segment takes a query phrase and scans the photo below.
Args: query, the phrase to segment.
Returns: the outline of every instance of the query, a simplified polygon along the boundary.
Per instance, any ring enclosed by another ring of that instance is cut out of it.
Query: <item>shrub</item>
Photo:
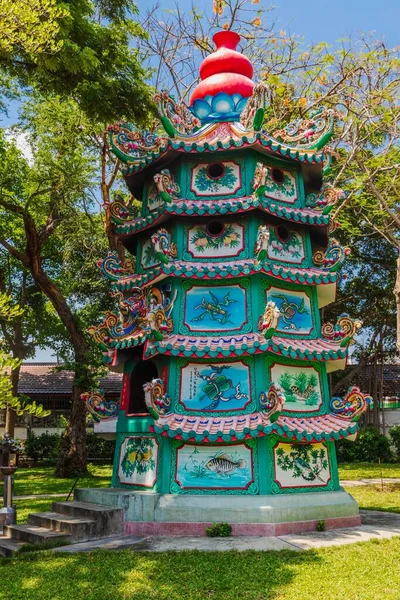
[[[57,460],[60,450],[60,436],[56,433],[52,434],[45,432],[38,436],[32,431],[28,433],[27,438],[24,443],[24,454],[36,462],[40,459],[53,461]]]
[[[324,532],[326,529],[326,521],[324,520],[320,520],[317,522],[316,529],[319,532]]]
[[[225,522],[218,523],[214,522],[213,525],[207,528],[206,531],[207,536],[212,537],[227,537],[231,536],[232,530],[232,526],[229,524]]]
[[[398,460],[400,461],[400,426],[396,426],[392,427],[389,432],[389,434],[391,441],[392,445],[394,446],[397,459]]]
[[[380,460],[383,462],[390,462],[393,458],[393,454],[391,450],[389,439],[384,435],[375,427],[370,426],[361,430],[358,439],[354,442],[347,440],[340,440],[336,445],[338,462],[377,462]]]
[[[115,440],[110,440],[104,439],[100,437],[92,431],[87,432],[87,457],[94,460],[99,459],[101,460],[112,461],[114,453],[115,445]]]

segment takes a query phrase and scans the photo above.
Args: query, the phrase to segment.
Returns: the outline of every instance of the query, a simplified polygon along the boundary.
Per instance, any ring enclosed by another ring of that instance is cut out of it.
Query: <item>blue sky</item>
[[[338,39],[362,32],[374,32],[375,36],[384,39],[388,46],[395,46],[400,44],[399,26],[400,20],[400,0],[342,0],[331,2],[314,2],[295,0],[283,0],[273,3],[265,0],[261,0],[260,6],[268,7],[272,4],[277,8],[271,13],[271,18],[277,19],[277,27],[304,38],[306,43],[325,41],[334,44]],[[50,353],[45,350],[38,352],[34,360],[39,361],[54,360]],[[147,0],[136,0],[139,10],[143,12],[155,4]],[[175,5],[175,0],[160,0],[160,7],[171,10]],[[183,9],[187,9],[192,5],[192,0],[179,0],[179,6]],[[209,6],[211,11],[212,0],[200,0],[197,4],[204,7]],[[12,113],[10,121],[14,121]]]
[[[295,0],[283,0],[275,2],[261,0],[260,5],[265,7],[275,5],[275,10],[270,14],[278,19],[278,28],[284,28],[293,34],[304,36],[306,42],[318,42],[322,40],[333,43],[338,39],[352,33],[375,31],[377,37],[383,37],[389,46],[395,46],[399,44],[400,0],[338,0],[331,2],[315,2]],[[144,11],[154,4],[148,0],[135,0],[140,10]],[[175,7],[175,0],[160,0],[160,6],[169,9]],[[190,8],[193,0],[179,0],[180,9]],[[212,6],[212,0],[202,0],[195,3],[202,7]]]

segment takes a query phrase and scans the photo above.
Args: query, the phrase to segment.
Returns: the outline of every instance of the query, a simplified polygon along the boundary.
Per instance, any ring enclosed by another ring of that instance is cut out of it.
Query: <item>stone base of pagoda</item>
[[[188,535],[201,536],[206,535],[205,529],[214,522],[229,522],[232,526],[232,536],[275,536],[296,533],[315,531],[318,521],[324,520],[326,529],[358,526],[360,522],[358,504],[346,491],[276,495],[243,495],[239,496],[158,494],[117,488],[113,489],[98,489],[82,488],[75,491],[75,499],[82,502],[96,503],[117,508],[123,508],[125,515],[125,533],[131,535]]]

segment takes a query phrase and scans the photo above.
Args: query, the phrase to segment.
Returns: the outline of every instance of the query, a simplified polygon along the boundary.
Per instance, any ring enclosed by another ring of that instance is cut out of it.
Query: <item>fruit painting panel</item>
[[[252,450],[245,445],[203,446],[185,445],[177,450],[177,459],[175,480],[182,489],[247,489],[254,480],[252,464]]]
[[[210,163],[201,163],[193,168],[191,174],[191,191],[198,197],[218,196],[230,194],[234,194],[242,187],[241,173],[241,169],[240,165],[233,161],[225,161],[227,162]]]
[[[269,242],[267,254],[269,259],[296,264],[301,264],[305,258],[304,243],[302,235],[298,231],[289,230],[284,226],[277,227],[271,227],[269,230]]]
[[[246,290],[237,284],[230,286],[217,286],[208,288],[204,286],[193,286],[186,291],[185,298],[185,324],[190,331],[200,331],[204,332],[221,331],[240,330],[247,320]]]
[[[281,364],[274,364],[271,368],[270,376],[272,381],[281,386],[286,399],[283,409],[285,411],[308,412],[317,411],[322,403],[322,396],[320,378],[318,371],[312,367],[300,367]]]
[[[188,231],[188,251],[192,257],[199,258],[214,258],[233,257],[238,256],[243,249],[244,239],[244,230],[242,226],[237,223],[227,223],[222,225],[222,231],[217,235],[213,235],[207,225],[199,225],[195,226]]]
[[[280,316],[276,332],[303,335],[310,334],[313,328],[313,323],[310,299],[305,292],[301,292],[293,291],[271,287],[267,292],[267,302],[271,301],[275,303],[280,312]]]
[[[190,363],[181,369],[180,382],[180,402],[186,410],[205,411],[232,411],[244,409],[251,400],[250,371],[249,367],[241,362],[233,362],[235,363],[213,365],[209,364]]]
[[[324,487],[329,483],[330,477],[330,471],[328,451],[326,445],[322,443],[310,444],[298,444],[278,443],[274,448],[274,458],[275,480],[281,488],[316,487]]]
[[[126,437],[121,446],[120,451],[120,456],[118,473],[118,477],[121,484],[126,484],[149,488],[153,488],[156,481],[158,454],[158,443],[154,437],[145,436],[141,437],[137,436]]]

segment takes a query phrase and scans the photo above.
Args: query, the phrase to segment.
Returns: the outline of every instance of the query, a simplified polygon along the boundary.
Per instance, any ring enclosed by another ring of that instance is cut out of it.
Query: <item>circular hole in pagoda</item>
[[[277,168],[272,168],[271,172],[271,176],[274,182],[278,184],[282,184],[284,181],[284,177],[285,177],[284,173],[281,169]]]
[[[206,171],[207,175],[210,179],[216,180],[220,178],[224,175],[225,171],[225,167],[223,163],[212,163],[207,166],[207,167]]]
[[[206,232],[208,236],[213,237],[220,237],[223,233],[225,229],[225,224],[222,222],[218,220],[211,220],[206,226]]]
[[[289,240],[290,236],[290,231],[283,225],[281,225],[276,228],[276,232],[277,236],[281,241],[286,242]]]

